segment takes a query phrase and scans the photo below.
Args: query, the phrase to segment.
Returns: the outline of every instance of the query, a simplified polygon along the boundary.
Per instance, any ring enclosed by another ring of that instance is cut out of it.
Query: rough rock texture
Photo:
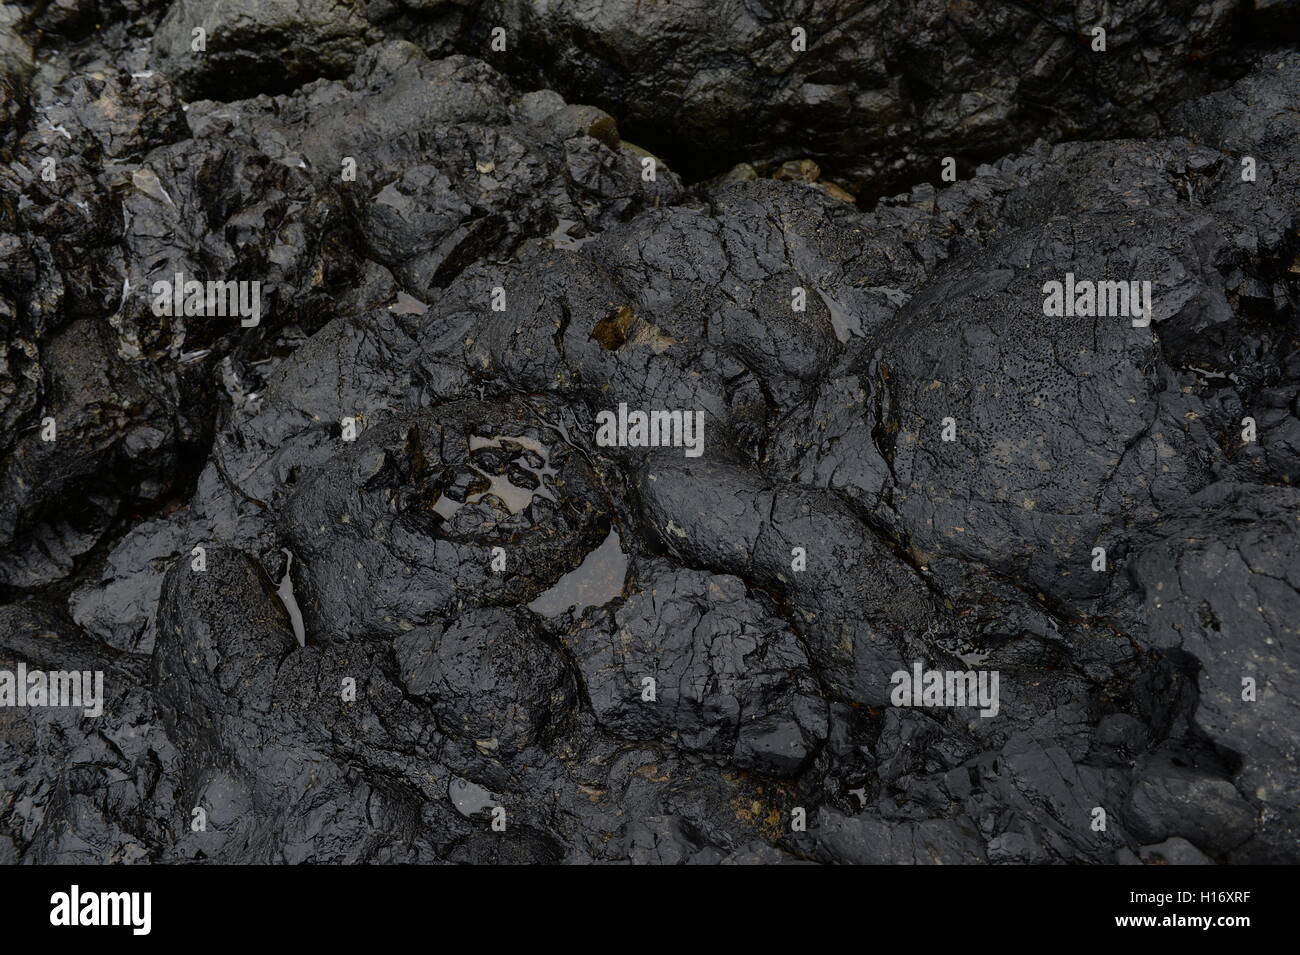
[[[177,0],[159,24],[153,40],[159,64],[188,96],[213,95],[224,100],[280,88],[291,89],[306,81],[322,77],[340,78],[349,74],[352,61],[365,49],[369,26],[356,5],[338,0]]]
[[[554,3],[81,2],[0,8],[0,862],[1203,864],[1300,862],[1300,490],[1300,118],[1300,64],[1291,3]],[[1066,277],[1151,282],[1150,314],[1049,315],[1044,286]],[[155,283],[259,282],[259,314],[161,314]],[[16,699],[18,670],[103,675],[96,707]],[[653,444],[604,440],[620,411],[678,412]],[[899,680],[931,670],[972,681],[948,699],[899,699]],[[944,155],[958,156],[958,182],[937,182]],[[1107,50],[1092,50],[1090,28],[1105,21]],[[807,29],[807,52],[790,50],[792,27]]]
[[[594,713],[600,725],[623,739],[673,737],[688,751],[717,754],[730,763],[780,776],[796,774],[826,739],[826,709],[798,638],[783,622],[764,613],[761,605],[747,596],[741,579],[650,565],[643,574],[637,571],[638,588],[622,605],[596,616],[563,640],[578,665]]]
[[[1009,3],[929,1],[902,4],[870,0],[632,2],[551,3],[544,0],[488,0],[480,14],[475,39],[490,51],[490,29],[506,29],[507,50],[489,55],[505,69],[609,109],[651,145],[707,153],[696,168],[715,168],[727,159],[771,162],[812,156],[842,180],[876,194],[909,177],[918,163],[935,179],[942,156],[974,161],[1027,145],[1040,136],[1075,138],[1157,132],[1165,108],[1238,69],[1232,41],[1269,27],[1267,15],[1224,0]],[[1105,28],[1105,52],[1095,49],[1097,27]]]

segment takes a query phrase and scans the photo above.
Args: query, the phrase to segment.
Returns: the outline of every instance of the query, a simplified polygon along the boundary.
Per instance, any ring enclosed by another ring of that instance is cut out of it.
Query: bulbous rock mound
[[[609,532],[604,493],[585,458],[540,425],[539,411],[521,403],[496,405],[456,401],[426,413],[387,420],[367,431],[349,453],[338,455],[297,485],[283,512],[283,532],[303,567],[297,576],[305,621],[319,639],[392,638],[416,625],[432,622],[465,605],[527,603],[577,565]],[[493,570],[493,549],[498,548],[505,567]]]

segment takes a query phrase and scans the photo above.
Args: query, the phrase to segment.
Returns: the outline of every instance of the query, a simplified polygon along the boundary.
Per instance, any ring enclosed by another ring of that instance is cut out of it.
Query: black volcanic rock
[[[1284,52],[1293,4],[1156,4],[610,3],[71,2],[0,8],[0,775],[0,863],[1222,864],[1298,862],[1300,337],[1300,54]],[[1151,309],[1054,312],[1044,301],[1066,280],[1151,283]],[[257,289],[257,314],[164,309],[175,277]],[[104,684],[94,705],[17,697],[19,671],[66,689],[72,672]],[[959,158],[956,183],[935,175],[946,155]],[[1105,53],[1089,46],[1099,18],[1108,29]]]
[[[868,0],[816,0],[800,3],[698,0],[655,5],[623,0],[598,4],[556,4],[530,0],[490,0],[480,8],[474,40],[478,52],[508,72],[610,110],[649,144],[689,156],[700,170],[743,159],[772,162],[812,156],[838,179],[877,195],[894,183],[937,178],[942,157],[959,157],[963,166],[1028,145],[1043,135],[1053,139],[1155,133],[1168,107],[1222,82],[1236,70],[1233,37],[1267,21],[1265,10],[1234,19],[1236,5],[1225,0],[1081,4],[1065,0],[1029,5],[927,2],[898,4]],[[505,29],[506,51],[488,53],[493,28]],[[1105,29],[1105,52],[1095,49],[1097,26]]]

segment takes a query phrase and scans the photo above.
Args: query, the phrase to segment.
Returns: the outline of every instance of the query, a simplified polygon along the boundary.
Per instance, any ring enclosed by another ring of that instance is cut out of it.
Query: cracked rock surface
[[[0,4],[0,862],[844,864],[1300,863],[1300,151],[1295,3],[766,3],[347,3],[300,0]],[[1147,315],[1046,315],[1044,286],[1067,276],[1151,283]],[[175,278],[259,285],[257,316],[161,309],[155,283]],[[102,674],[99,708],[16,701],[18,670]],[[915,671],[995,677],[995,698],[899,702]],[[633,439],[628,410],[678,414],[655,441]],[[957,158],[957,181],[939,181],[944,156]]]

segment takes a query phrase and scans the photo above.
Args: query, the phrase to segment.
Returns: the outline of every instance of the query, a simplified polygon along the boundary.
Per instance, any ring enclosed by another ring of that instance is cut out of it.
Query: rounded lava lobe
[[[235,548],[212,546],[205,548],[206,570],[195,570],[188,555],[175,562],[164,579],[158,617],[158,633],[152,659],[154,683],[164,718],[182,743],[214,753],[233,753],[248,745],[244,725],[252,713],[267,711],[276,694],[276,671],[281,662],[298,648],[289,616],[274,587],[257,561]]]
[[[568,725],[576,708],[576,681],[561,651],[536,631],[531,613],[522,609],[483,608],[465,613],[445,628],[421,627],[401,635],[394,643],[400,676],[409,695],[428,704],[443,731],[473,742],[481,752],[509,757],[533,745],[542,745]]]
[[[455,402],[424,413],[394,417],[368,429],[357,441],[299,484],[286,510],[282,529],[302,563],[300,601],[309,630],[324,640],[394,636],[468,606],[528,602],[581,562],[609,531],[603,492],[584,457],[539,423],[538,412],[520,403]],[[493,547],[505,549],[506,570],[491,570]]]
[[[1157,518],[1163,503],[1203,486],[1210,478],[1210,464],[1221,456],[1195,414],[1172,413],[1179,396],[1167,393],[1171,370],[1156,333],[1161,312],[1151,328],[1134,328],[1128,315],[1044,316],[1044,284],[1074,273],[1079,281],[1117,276],[1151,280],[1157,309],[1180,297],[1181,286],[1168,291],[1162,278],[1177,271],[1176,254],[1163,245],[1133,252],[1148,230],[1186,231],[1188,221],[1159,213],[1092,216],[1014,232],[983,253],[959,262],[906,306],[899,325],[881,338],[881,357],[900,431],[894,436],[895,503],[907,533],[925,550],[961,554],[1066,599],[1087,598],[1107,586],[1103,576],[1083,572],[1092,547]],[[1187,278],[1188,285],[1205,288],[1218,278],[1210,271]],[[941,438],[947,418],[955,424],[956,440]]]
[[[611,611],[595,613],[563,641],[577,662],[589,702],[602,727],[624,739],[660,739],[688,751],[719,757],[732,764],[779,776],[797,774],[824,742],[827,728],[826,707],[801,644],[785,622],[766,613],[736,577],[673,569],[666,561],[653,561],[634,572],[639,580],[630,596]],[[655,699],[648,703],[643,696],[647,678],[655,682]]]

